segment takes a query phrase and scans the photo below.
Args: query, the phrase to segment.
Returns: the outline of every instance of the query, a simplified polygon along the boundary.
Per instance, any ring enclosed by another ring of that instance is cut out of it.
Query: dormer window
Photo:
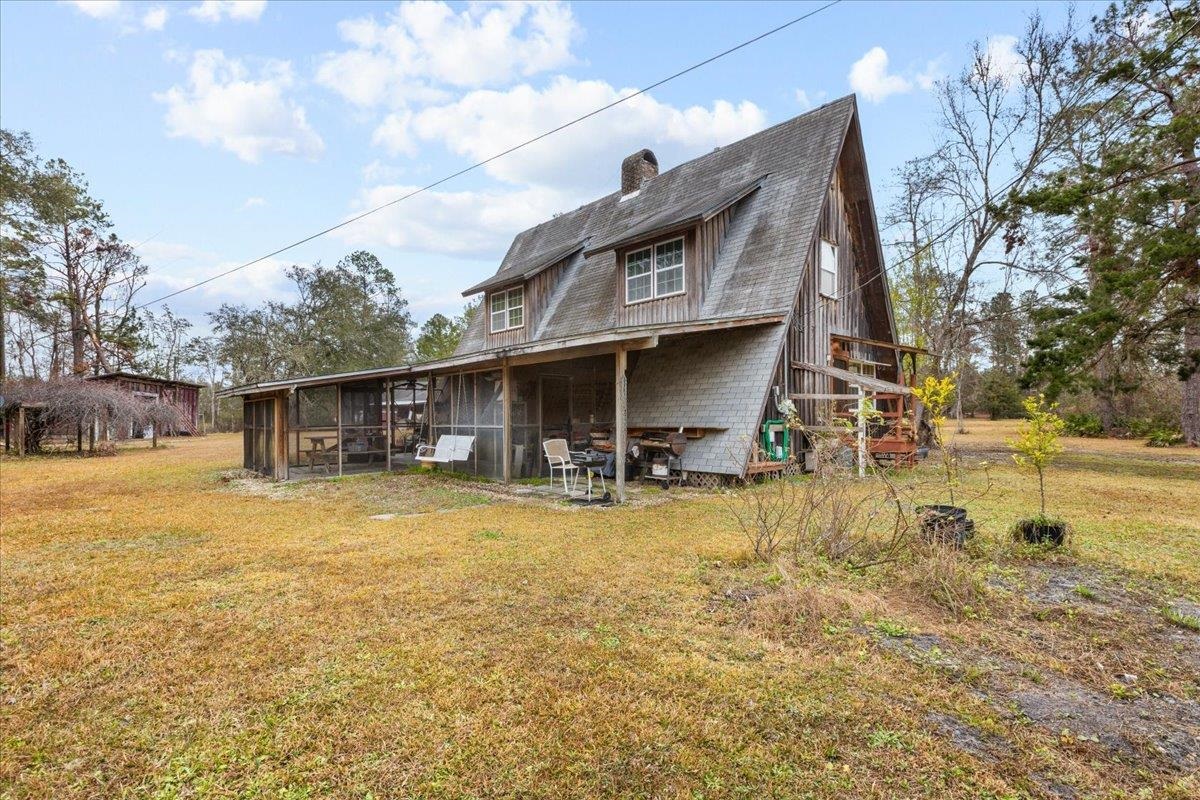
[[[491,294],[489,300],[490,322],[490,330],[492,334],[507,330],[524,327],[524,292],[523,287],[516,287],[505,291],[498,291]]]
[[[625,259],[626,304],[634,303],[681,294],[685,292],[684,265],[684,238],[680,237],[640,249],[628,252]]]

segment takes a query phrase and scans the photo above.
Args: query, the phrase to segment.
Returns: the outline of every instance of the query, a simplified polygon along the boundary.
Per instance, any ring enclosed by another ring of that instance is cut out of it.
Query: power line
[[[613,101],[480,161],[403,195],[245,263],[137,306],[135,310],[146,308],[234,273],[300,246],[443,184],[600,114],[676,79],[747,47],[808,19],[842,2],[842,0],[832,0],[818,8],[796,17],[727,49]]]

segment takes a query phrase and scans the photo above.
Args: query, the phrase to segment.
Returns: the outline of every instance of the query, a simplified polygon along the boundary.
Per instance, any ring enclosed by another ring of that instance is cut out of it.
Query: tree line
[[[931,152],[907,162],[896,174],[897,199],[885,216],[892,249],[891,290],[902,336],[932,351],[923,368],[929,373],[958,374],[962,388],[956,414],[982,410],[1001,416],[1017,416],[1023,395],[1042,390],[1084,425],[1110,434],[1145,426],[1168,426],[1190,445],[1200,445],[1200,167],[1196,155],[1200,122],[1200,2],[1128,0],[1083,23],[1072,16],[1059,31],[1033,15],[1010,53],[981,42],[964,71],[937,83],[936,143]]]
[[[294,265],[287,270],[292,300],[265,302],[257,306],[225,304],[206,315],[210,334],[199,335],[193,322],[167,308],[138,308],[148,270],[133,245],[118,236],[102,202],[94,197],[85,177],[62,159],[41,159],[28,132],[0,132],[0,383],[17,381],[42,382],[126,370],[165,379],[198,378],[206,385],[202,398],[209,429],[236,425],[236,409],[220,410],[214,393],[223,386],[299,375],[346,371],[451,356],[476,309],[470,305],[455,317],[435,313],[418,328],[395,278],[376,256],[363,250],[350,253],[333,265]],[[54,391],[61,405],[68,393]]]

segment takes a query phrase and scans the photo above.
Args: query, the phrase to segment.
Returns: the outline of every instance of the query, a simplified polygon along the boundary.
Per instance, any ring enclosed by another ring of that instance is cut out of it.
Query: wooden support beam
[[[617,502],[624,502],[626,489],[626,459],[628,428],[627,411],[627,352],[623,344],[616,345],[615,356],[615,439],[614,443],[615,453],[615,471]]]
[[[26,440],[26,410],[24,406],[19,406],[17,410],[17,422],[16,426],[17,446],[17,456],[25,456]]]
[[[859,390],[859,402],[857,411],[858,455],[858,475],[860,479],[866,477],[867,443],[866,410],[865,405],[866,397],[865,390],[860,385]]]
[[[794,393],[789,395],[790,399],[795,400],[855,400],[859,399],[859,394],[819,393]]]
[[[502,368],[502,435],[503,479],[506,484],[512,480],[511,470],[513,458],[512,425],[512,369],[506,360]]]
[[[273,440],[272,445],[274,449],[273,464],[273,473],[276,480],[285,480],[289,479],[288,448],[288,416],[287,412],[289,395],[287,391],[277,392],[273,405]]]
[[[385,412],[384,416],[385,434],[385,454],[386,464],[385,471],[392,471],[392,438],[393,430],[392,421],[394,393],[394,387],[391,380],[385,380],[384,384],[385,400]]]
[[[343,474],[343,450],[342,427],[342,385],[337,383],[336,400],[337,405],[336,412],[336,436],[335,445],[337,449],[338,465],[338,475],[340,478]]]

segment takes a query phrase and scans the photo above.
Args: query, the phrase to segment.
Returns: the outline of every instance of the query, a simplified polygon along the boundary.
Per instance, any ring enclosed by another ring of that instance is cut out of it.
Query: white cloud
[[[945,73],[943,68],[944,60],[944,56],[939,56],[938,58],[928,61],[926,65],[925,69],[915,75],[914,79],[918,87],[925,91],[929,91],[933,89],[938,81],[945,77]]]
[[[888,73],[888,55],[882,47],[876,46],[871,49],[853,64],[848,75],[848,80],[852,90],[862,95],[870,102],[877,103],[894,94],[908,93],[913,87],[912,83],[902,76]]]
[[[257,207],[265,207],[267,204],[265,198],[257,196],[253,196],[247,198],[242,205],[240,210],[246,210]]]
[[[169,14],[168,9],[164,6],[154,6],[146,11],[142,18],[142,27],[147,30],[159,31],[163,30],[167,21]]]
[[[219,257],[214,253],[186,244],[152,240],[138,248],[138,253],[149,268],[146,287],[138,296],[144,302],[187,287],[231,269],[240,263]],[[289,294],[291,288],[284,271],[295,261],[275,259],[268,259],[243,269],[228,278],[219,279],[167,301],[171,308],[185,313],[197,320],[204,311],[211,310],[220,302],[246,302],[247,298],[278,298]]]
[[[317,71],[317,81],[356,105],[401,107],[410,101],[435,102],[446,100],[443,86],[466,88],[504,85],[516,78],[564,66],[572,61],[570,49],[580,30],[569,7],[559,2],[494,4],[471,4],[457,14],[444,2],[404,2],[381,23],[372,17],[341,21],[338,33],[352,48],[324,56]]]
[[[121,5],[120,0],[70,0],[70,4],[86,15],[93,18],[109,18],[115,16],[121,10]]]
[[[550,187],[568,193],[582,201],[616,189],[620,159],[642,146],[654,149],[665,167],[754,133],[766,126],[766,114],[752,102],[715,101],[711,107],[693,106],[681,109],[661,102],[648,95],[639,95],[597,116],[487,165],[489,175],[513,185]],[[603,81],[578,81],[561,75],[542,91],[523,84],[504,91],[476,90],[451,103],[427,108],[410,115],[392,115],[375,130],[375,141],[394,153],[410,153],[416,141],[441,142],[454,153],[476,162],[483,159],[635,91],[631,89],[618,89]]]
[[[563,193],[551,189],[535,187],[516,191],[469,191],[449,192],[427,191],[372,215],[338,231],[338,236],[352,247],[390,247],[402,250],[432,252],[466,257],[477,256],[496,258],[503,254],[515,233],[550,218],[555,213],[569,208],[569,201]],[[391,202],[416,190],[417,185],[383,184],[362,189],[350,215]]]
[[[252,78],[246,66],[238,59],[228,58],[219,50],[200,50],[193,55],[186,86],[174,86],[166,92],[155,95],[155,99],[167,105],[166,122],[168,134],[173,137],[191,138],[206,145],[218,145],[248,162],[258,162],[266,152],[314,158],[324,151],[324,142],[308,123],[304,108],[285,95],[295,84],[290,62],[271,60],[263,65],[257,78]]]
[[[189,8],[187,13],[196,18],[209,23],[216,23],[225,18],[238,21],[255,21],[260,18],[267,4],[266,0],[204,0],[199,5]]]
[[[990,36],[986,43],[985,55],[988,71],[999,76],[1006,84],[1019,81],[1025,70],[1024,60],[1016,49],[1018,42],[1017,36],[1005,34]]]
[[[825,103],[829,94],[825,91],[818,91],[810,95],[806,90],[800,89],[795,90],[795,99],[797,103],[803,111],[807,111]]]

